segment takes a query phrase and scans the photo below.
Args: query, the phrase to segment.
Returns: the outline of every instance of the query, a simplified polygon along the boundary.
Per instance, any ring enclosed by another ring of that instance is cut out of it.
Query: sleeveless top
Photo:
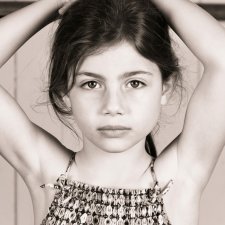
[[[81,182],[72,180],[68,178],[68,174],[75,157],[75,153],[73,153],[68,165],[65,173],[60,175],[55,184],[47,184],[41,185],[42,188],[47,187],[55,189],[56,191],[54,198],[48,210],[46,218],[42,221],[41,225],[171,225],[167,215],[164,210],[163,195],[167,193],[173,181],[171,180],[164,188],[160,188],[156,176],[154,169],[154,163],[155,159],[151,159],[150,168],[154,183],[152,187],[144,189],[107,188],[88,184]]]

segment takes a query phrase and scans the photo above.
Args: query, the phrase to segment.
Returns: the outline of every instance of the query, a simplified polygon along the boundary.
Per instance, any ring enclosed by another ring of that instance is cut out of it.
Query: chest
[[[170,223],[164,209],[163,199],[158,186],[148,189],[116,189],[104,188],[96,186],[92,186],[78,182],[71,182],[67,180],[63,186],[59,186],[58,189],[50,206],[46,218],[42,221],[42,225],[49,224],[61,224],[65,225],[70,224],[84,224],[113,225],[129,225],[127,224],[136,225],[169,225]]]

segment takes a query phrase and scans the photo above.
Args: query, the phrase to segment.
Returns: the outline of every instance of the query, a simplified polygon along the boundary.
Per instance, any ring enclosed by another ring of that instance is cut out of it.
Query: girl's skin
[[[71,170],[72,179],[80,180],[87,183],[103,186],[134,188],[143,188],[150,187],[153,183],[148,167],[151,160],[150,156],[145,152],[144,145],[145,136],[152,130],[157,121],[160,111],[160,106],[169,95],[170,87],[169,83],[162,84],[158,67],[141,56],[128,44],[125,42],[111,47],[100,54],[86,58],[80,68],[77,82],[65,100],[68,104],[72,105],[73,115],[83,134],[84,149],[76,155],[76,161]],[[164,196],[165,207],[172,225],[198,225],[199,203],[202,192],[208,181],[223,148],[225,140],[225,62],[225,32],[218,22],[197,6],[186,0],[152,0],[163,13],[172,27],[203,64],[204,68],[204,74],[189,103],[182,132],[157,158],[155,164],[156,173],[161,186],[165,185],[172,178],[174,183],[169,192]],[[0,87],[0,100],[1,104],[0,117],[0,151],[4,158],[21,174],[30,190],[34,207],[35,224],[39,224],[46,214],[54,193],[40,188],[41,184],[55,181],[65,168],[71,155],[71,151],[63,146],[57,139],[30,121],[20,107],[4,89]],[[55,0],[41,0],[0,20],[0,26],[1,39],[0,46],[0,65],[2,66],[22,44],[40,29],[54,18],[56,11],[65,4]],[[122,125],[130,128],[124,132],[113,132],[99,131],[98,128],[107,125]]]

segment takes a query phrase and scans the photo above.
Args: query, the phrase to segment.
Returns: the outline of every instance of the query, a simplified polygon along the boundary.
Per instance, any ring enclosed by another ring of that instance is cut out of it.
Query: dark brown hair
[[[174,78],[175,84],[179,79],[180,73],[177,59],[172,49],[168,28],[168,24],[163,16],[157,9],[150,0],[78,0],[70,7],[62,17],[55,34],[52,50],[50,66],[49,89],[49,97],[54,110],[61,121],[65,124],[64,116],[71,116],[72,113],[71,108],[68,108],[63,100],[63,96],[69,93],[75,81],[75,72],[78,65],[85,57],[95,53],[101,49],[118,43],[122,41],[126,41],[136,48],[137,51],[145,58],[157,64],[160,70],[163,82],[167,82],[170,78]],[[156,149],[151,134],[146,137],[146,151],[151,155],[156,157]]]

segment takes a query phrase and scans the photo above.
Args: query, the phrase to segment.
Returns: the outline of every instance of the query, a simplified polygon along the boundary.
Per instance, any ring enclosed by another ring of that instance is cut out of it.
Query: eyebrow
[[[144,74],[153,76],[151,75],[154,75],[150,72],[146,71],[134,71],[130,72],[127,72],[121,75],[120,78],[120,79],[124,78],[128,78],[139,74]],[[82,72],[77,73],[76,76],[81,76],[83,75],[93,77],[99,79],[105,80],[104,76],[102,76],[102,75],[90,72],[80,71]]]

